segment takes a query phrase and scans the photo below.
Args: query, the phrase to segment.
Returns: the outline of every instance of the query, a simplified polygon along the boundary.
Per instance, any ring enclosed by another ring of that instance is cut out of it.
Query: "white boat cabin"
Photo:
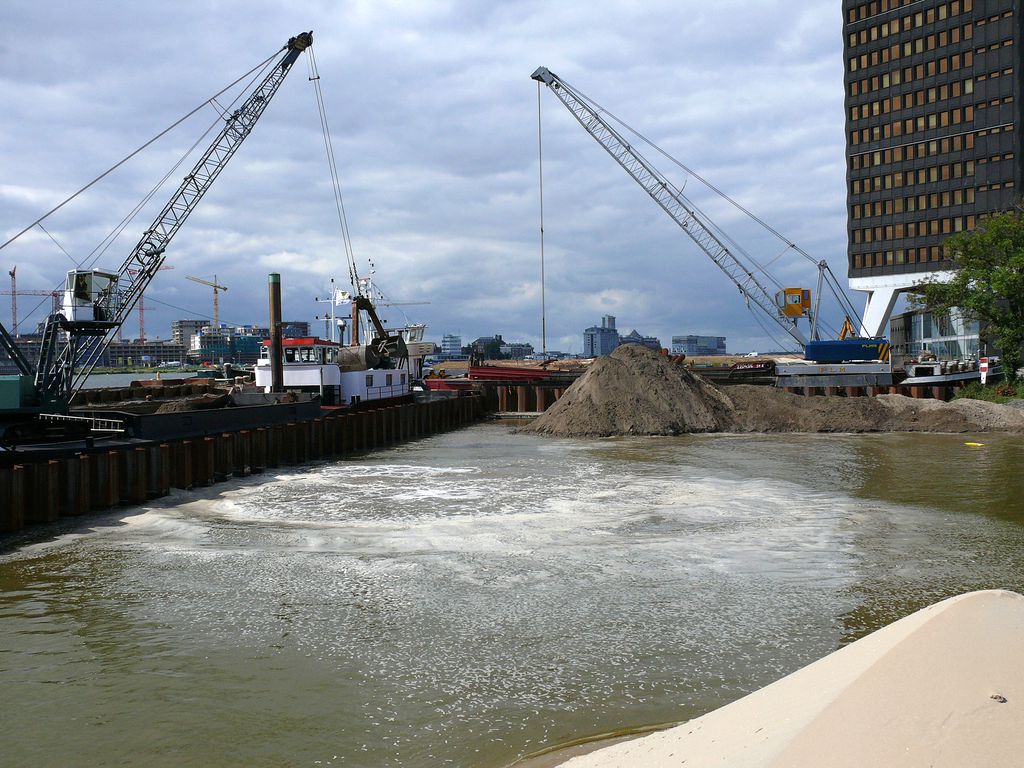
[[[411,377],[407,369],[385,369],[343,370],[340,363],[343,346],[335,342],[314,337],[283,339],[283,384],[285,389],[319,394],[323,405],[352,405],[369,400],[377,400],[408,395],[411,391]],[[268,393],[272,385],[270,358],[270,340],[265,340],[255,370],[255,384]]]

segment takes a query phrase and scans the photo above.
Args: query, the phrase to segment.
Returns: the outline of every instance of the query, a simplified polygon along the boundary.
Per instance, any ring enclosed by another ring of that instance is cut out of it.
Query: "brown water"
[[[1024,591],[1024,447],[1016,437],[929,435],[833,436],[732,436],[564,441],[509,434],[500,426],[480,426],[358,459],[227,485],[23,541],[0,557],[0,765],[190,765],[505,766],[523,754],[589,734],[689,718],[719,706],[928,603],[966,590],[995,587]]]

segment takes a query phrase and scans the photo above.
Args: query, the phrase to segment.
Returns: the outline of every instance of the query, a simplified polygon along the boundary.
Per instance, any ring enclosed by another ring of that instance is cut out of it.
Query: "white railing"
[[[90,425],[90,430],[94,432],[102,432],[121,433],[125,432],[123,421],[116,419],[74,416],[59,414],[47,414],[41,413],[39,416],[40,420],[53,422],[72,423],[83,423],[88,422]]]

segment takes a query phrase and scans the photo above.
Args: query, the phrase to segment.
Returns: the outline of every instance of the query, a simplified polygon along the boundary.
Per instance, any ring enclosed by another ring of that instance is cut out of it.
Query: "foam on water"
[[[125,706],[145,707],[148,696],[177,687],[213,701],[238,689],[254,700],[241,711],[299,712],[275,738],[288,746],[293,763],[324,753],[347,765],[501,765],[534,748],[582,734],[697,715],[817,658],[873,623],[879,611],[908,612],[907,593],[914,601],[979,582],[978,565],[985,557],[985,577],[1011,587],[1024,580],[1021,527],[978,516],[965,520],[926,507],[895,504],[858,494],[859,473],[829,474],[838,462],[851,462],[864,444],[854,437],[815,442],[796,438],[556,441],[480,427],[369,456],[235,486],[201,500],[154,508],[131,524],[77,539],[58,550],[63,587],[36,580],[34,554],[0,617],[15,627],[43,603],[63,604],[80,591],[88,610],[49,616],[49,630],[69,633],[60,675],[77,680],[95,671],[73,646],[83,633],[101,644],[133,641],[157,655],[123,658]],[[183,704],[176,716],[192,725],[199,716]],[[160,679],[137,674],[139,665],[162,669]],[[245,762],[267,762],[267,742]],[[222,729],[231,734],[238,714],[227,712]]]

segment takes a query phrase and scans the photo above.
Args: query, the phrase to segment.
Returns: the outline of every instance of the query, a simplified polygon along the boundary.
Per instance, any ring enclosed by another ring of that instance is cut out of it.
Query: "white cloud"
[[[540,64],[550,68],[713,181],[844,276],[845,247],[841,19],[835,4],[737,0],[630,3],[451,2],[311,2],[295,7],[268,0],[224,0],[211,6],[152,3],[107,7],[69,2],[15,5],[6,11],[0,42],[6,65],[0,76],[0,147],[6,160],[0,182],[0,232],[13,233],[301,31],[311,27],[359,271],[373,260],[378,284],[394,299],[431,301],[405,310],[436,338],[453,330],[468,338],[496,332],[540,346],[539,209],[537,178],[537,87],[528,75]],[[580,348],[582,330],[610,312],[624,325],[667,340],[674,332],[728,334],[731,349],[767,345],[734,289],[546,91],[541,93],[544,126],[548,345]],[[221,315],[241,322],[265,322],[266,272],[281,272],[292,314],[311,318],[320,310],[313,300],[331,277],[348,277],[306,62],[301,60],[254,131],[169,249],[167,259],[177,267],[153,284],[153,297],[208,315],[209,297],[184,275],[216,275],[232,289],[222,297]],[[70,253],[85,257],[215,116],[209,108],[46,222]],[[24,287],[47,288],[61,280],[69,260],[36,232],[2,252],[0,263],[18,264]],[[769,261],[783,246],[690,181],[687,191],[751,252]],[[181,176],[180,171],[103,259],[118,265]],[[182,311],[152,303],[146,327],[162,334]],[[801,259],[774,263],[781,277],[812,282]]]

